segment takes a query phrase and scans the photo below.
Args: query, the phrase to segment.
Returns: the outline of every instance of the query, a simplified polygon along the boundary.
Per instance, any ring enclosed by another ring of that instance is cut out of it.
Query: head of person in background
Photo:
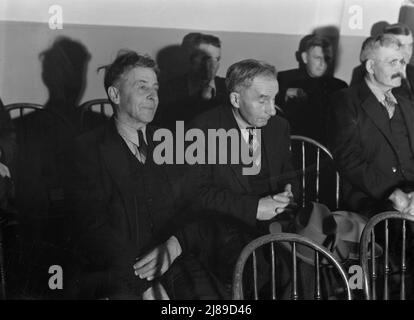
[[[378,36],[372,41],[368,41],[361,55],[365,60],[366,75],[365,77],[370,83],[384,92],[386,92],[401,85],[401,81],[404,77],[406,64],[405,57],[400,41],[395,36],[388,34],[383,34]]]
[[[229,67],[226,76],[226,86],[230,96],[230,100],[235,112],[239,114],[241,118],[250,126],[257,127],[264,127],[272,116],[276,114],[274,99],[279,89],[277,78],[277,73],[275,67],[265,62],[252,59],[247,59],[236,63]]]
[[[409,27],[401,23],[397,23],[395,24],[389,25],[384,28],[384,34],[389,34],[394,36],[398,39],[401,44],[401,49],[404,55],[405,60],[407,64],[409,63],[412,56],[413,50],[413,37],[412,32]]]
[[[158,68],[154,60],[149,56],[139,54],[133,51],[120,51],[117,57],[112,64],[103,67],[105,70],[104,84],[107,95],[113,106],[115,116],[117,120],[134,129],[139,130],[152,121],[156,112],[158,105]]]
[[[187,41],[183,42],[188,53],[190,61],[189,74],[191,79],[206,83],[213,81],[216,75],[220,65],[221,55],[221,42],[219,38],[213,35],[197,33],[186,35]]]
[[[309,34],[300,39],[298,50],[295,53],[295,57],[299,65],[299,68],[302,69],[306,68],[306,66],[302,58],[302,53],[306,51],[306,42],[313,37],[314,37],[314,34]]]
[[[305,44],[305,49],[302,53],[302,59],[305,65],[308,75],[313,78],[318,78],[324,76],[332,59],[332,46],[328,39],[320,36],[314,35],[307,40]]]

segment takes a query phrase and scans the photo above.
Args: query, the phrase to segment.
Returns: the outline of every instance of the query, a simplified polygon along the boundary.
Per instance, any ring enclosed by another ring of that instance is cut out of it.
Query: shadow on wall
[[[313,30],[313,34],[327,38],[330,42],[332,46],[333,54],[333,58],[328,70],[327,69],[327,74],[332,75],[334,74],[337,67],[338,61],[338,55],[340,51],[339,48],[339,42],[340,32],[338,27],[336,26],[323,26],[316,28]]]
[[[168,82],[168,80],[173,79],[184,74],[188,69],[188,60],[186,56],[185,51],[180,45],[171,45],[162,49],[158,52],[156,57],[156,61],[160,69],[160,78],[159,80],[161,84]]]
[[[159,67],[161,72],[159,80],[161,84],[165,83],[172,79],[178,78],[188,72],[190,65],[190,54],[194,39],[201,34],[196,32],[191,32],[184,36],[180,45],[171,45],[164,48],[159,51],[156,57],[156,61]]]
[[[379,21],[375,23],[374,23],[371,28],[370,35],[371,37],[375,37],[383,33],[384,28],[391,24],[386,21]]]
[[[10,262],[12,272],[10,286],[16,295],[35,296],[50,298],[61,296],[64,292],[50,291],[43,275],[47,275],[49,266],[55,264],[62,266],[64,270],[72,270],[72,256],[62,252],[68,252],[73,231],[74,212],[72,192],[73,172],[73,156],[72,141],[80,132],[80,112],[78,105],[86,85],[86,71],[90,56],[85,46],[79,42],[66,37],[58,37],[51,46],[41,53],[42,79],[49,92],[49,98],[44,109],[34,111],[14,119],[17,136],[18,147],[17,168],[15,177],[16,193],[16,203],[19,215],[19,239],[15,261]]]
[[[414,4],[410,6],[406,5],[401,7],[400,9],[398,22],[404,23],[405,24],[410,28],[414,35]],[[414,66],[414,54],[411,59],[410,64],[413,64]]]
[[[42,52],[39,56],[42,64],[42,79],[48,90],[49,94],[49,98],[44,108],[51,109],[67,118],[72,124],[77,125],[78,121],[77,108],[85,90],[86,86],[86,78],[87,66],[90,59],[90,55],[86,47],[81,43],[66,37],[58,37],[50,48]]]

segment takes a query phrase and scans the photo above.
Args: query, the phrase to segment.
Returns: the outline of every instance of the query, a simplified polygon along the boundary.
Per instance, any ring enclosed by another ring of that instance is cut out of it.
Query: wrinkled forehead
[[[269,75],[259,75],[254,78],[253,79],[251,83],[249,88],[253,91],[259,94],[272,95],[273,93],[277,93],[278,89],[279,88],[277,79]]]
[[[412,34],[408,34],[410,35],[397,35],[395,36],[400,42],[402,46],[407,45],[413,44],[413,38]]]
[[[126,83],[132,83],[138,81],[144,82],[150,84],[155,84],[159,81],[157,81],[157,76],[154,70],[151,68],[136,66],[132,66],[124,72],[121,77],[121,81],[125,82]]]
[[[403,53],[401,49],[396,45],[390,45],[392,46],[384,47],[379,47],[374,53],[376,58],[380,60],[392,61],[393,60],[398,59],[403,59]]]

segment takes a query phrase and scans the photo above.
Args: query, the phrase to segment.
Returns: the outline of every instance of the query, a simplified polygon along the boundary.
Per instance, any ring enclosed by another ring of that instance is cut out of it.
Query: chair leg
[[[6,283],[5,266],[3,248],[3,239],[2,228],[0,225],[0,286],[1,284],[0,291],[0,300],[5,300],[6,298]]]

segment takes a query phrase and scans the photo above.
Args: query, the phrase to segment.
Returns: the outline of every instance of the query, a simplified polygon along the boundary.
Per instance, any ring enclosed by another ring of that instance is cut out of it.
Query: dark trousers
[[[177,259],[167,272],[162,278],[161,282],[172,300],[213,300],[230,299],[222,284],[197,258],[192,255],[186,255]]]

